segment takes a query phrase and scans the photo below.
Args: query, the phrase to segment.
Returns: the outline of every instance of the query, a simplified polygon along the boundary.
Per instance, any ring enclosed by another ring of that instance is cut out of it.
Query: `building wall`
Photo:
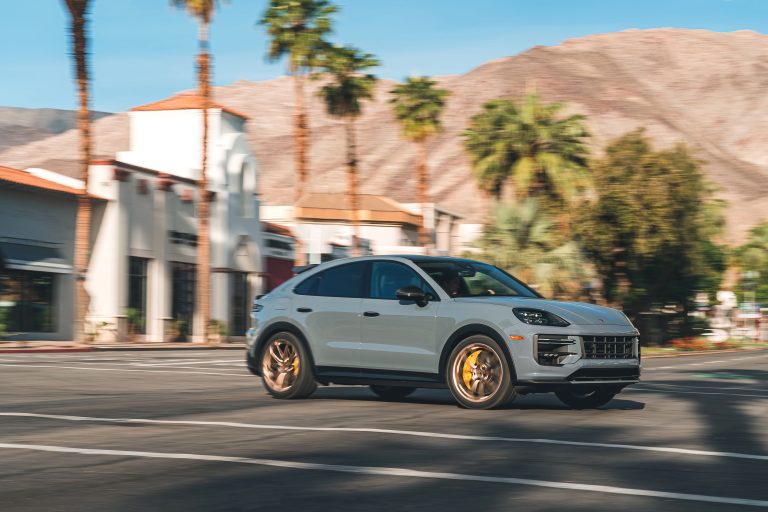
[[[67,264],[73,267],[76,208],[76,199],[71,196],[52,194],[42,191],[28,191],[21,189],[2,186],[0,190],[0,238],[17,239],[24,239],[33,245],[39,242],[53,245]],[[42,333],[24,333],[18,339],[51,340],[68,340],[73,338],[74,294],[74,275],[70,273],[56,273],[54,277],[54,332]]]
[[[108,199],[100,219],[87,286],[96,299],[90,311],[93,322],[109,322],[115,326],[114,336],[119,340],[125,338],[128,289],[128,257],[148,258],[147,293],[147,340],[166,339],[172,311],[172,262],[195,264],[197,259],[197,224],[196,211],[199,194],[196,183],[199,162],[201,112],[189,111],[131,112],[131,150],[119,153],[116,165],[96,165],[91,167],[91,192]],[[211,318],[228,324],[231,319],[231,272],[246,273],[249,284],[248,295],[261,293],[262,284],[260,276],[264,269],[257,189],[257,165],[242,131],[243,120],[213,109],[210,114],[210,148],[207,172],[209,188],[214,194],[210,206],[211,292]],[[193,336],[198,338],[204,328],[195,320]],[[169,191],[163,191],[160,183],[167,179],[172,183]],[[121,161],[144,169],[122,166]]]

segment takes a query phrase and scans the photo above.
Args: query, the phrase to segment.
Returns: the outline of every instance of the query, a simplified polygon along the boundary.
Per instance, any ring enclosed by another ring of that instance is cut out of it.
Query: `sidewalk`
[[[17,353],[48,353],[71,352],[119,351],[164,350],[210,350],[214,349],[245,350],[245,344],[241,342],[224,343],[217,345],[207,345],[199,343],[179,342],[162,343],[158,342],[144,343],[102,343],[80,344],[70,341],[14,341],[10,342],[0,341],[0,354]]]

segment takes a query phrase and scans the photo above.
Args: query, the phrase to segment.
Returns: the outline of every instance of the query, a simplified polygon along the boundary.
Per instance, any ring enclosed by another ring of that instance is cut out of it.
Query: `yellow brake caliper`
[[[467,389],[471,389],[472,371],[472,366],[475,366],[477,363],[477,359],[479,355],[482,351],[482,349],[478,349],[469,355],[465,361],[462,370],[462,378],[465,385]]]
[[[294,375],[298,375],[299,369],[299,359],[297,355],[294,359],[293,366],[293,373]]]

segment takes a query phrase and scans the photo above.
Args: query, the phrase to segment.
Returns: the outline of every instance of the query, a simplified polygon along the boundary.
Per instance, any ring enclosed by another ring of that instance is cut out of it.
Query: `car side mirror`
[[[401,288],[397,290],[396,295],[397,299],[402,300],[415,302],[418,306],[423,307],[427,305],[428,301],[425,292],[417,286],[407,286]]]

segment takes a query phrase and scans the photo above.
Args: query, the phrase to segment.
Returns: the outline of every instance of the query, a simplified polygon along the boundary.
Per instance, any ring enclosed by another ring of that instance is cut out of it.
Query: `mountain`
[[[0,107],[0,151],[45,138],[51,135],[62,133],[76,127],[76,111],[43,108],[39,109],[8,107]],[[92,119],[96,120],[112,114],[104,112],[91,112]]]
[[[436,78],[451,93],[444,117],[445,130],[431,143],[429,163],[432,175],[430,192],[436,201],[474,221],[480,221],[485,204],[474,185],[469,162],[463,148],[461,133],[486,100],[503,97],[521,98],[525,90],[535,87],[546,101],[567,101],[569,112],[587,115],[594,152],[599,155],[608,140],[641,126],[661,149],[683,141],[704,162],[707,175],[719,188],[718,195],[729,202],[727,238],[731,243],[743,239],[746,229],[768,216],[768,49],[768,36],[748,31],[721,33],[699,30],[655,29],[626,31],[572,39],[551,47],[535,47],[517,55],[488,62],[462,75]],[[253,116],[248,125],[248,137],[261,165],[261,196],[266,204],[289,203],[293,198],[292,121],[292,89],[289,76],[261,82],[241,82],[213,89],[217,101]],[[400,201],[416,201],[415,147],[401,138],[387,101],[393,82],[380,81],[375,101],[368,105],[358,123],[362,192],[388,195]],[[325,115],[320,100],[311,99],[311,189],[317,191],[335,191],[344,186],[344,132],[341,124]],[[76,132],[71,131],[0,152],[0,164],[17,167],[43,166],[66,173],[76,157]],[[108,156],[128,147],[126,115],[118,114],[95,122],[96,154]]]

